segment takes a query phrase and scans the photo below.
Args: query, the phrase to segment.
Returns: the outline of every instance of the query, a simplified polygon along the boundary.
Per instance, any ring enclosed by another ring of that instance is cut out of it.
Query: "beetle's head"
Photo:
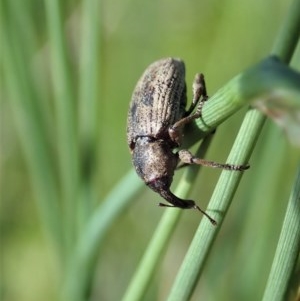
[[[140,137],[136,140],[133,148],[132,149],[132,157],[133,163],[138,174],[151,189],[161,195],[162,197],[175,206],[183,208],[191,208],[195,205],[193,201],[185,201],[178,198],[169,190],[172,183],[173,177],[178,161],[178,156],[172,152],[172,147],[162,140],[156,140],[150,137],[144,136],[146,137]]]
[[[173,177],[178,161],[178,156],[172,152],[172,148],[165,143],[161,140],[154,140],[147,137],[142,137],[137,139],[135,146],[133,150],[132,155],[133,164],[138,174],[145,182],[152,189],[157,192],[161,189],[165,189],[169,188],[172,182]]]

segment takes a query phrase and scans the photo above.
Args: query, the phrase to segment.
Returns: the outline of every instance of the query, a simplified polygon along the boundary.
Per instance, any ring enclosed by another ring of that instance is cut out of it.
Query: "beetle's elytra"
[[[181,199],[176,196],[169,190],[173,179],[174,172],[179,162],[190,164],[200,164],[202,165],[240,171],[247,169],[249,166],[226,164],[221,164],[211,161],[195,158],[188,150],[181,150],[175,153],[172,151],[181,145],[182,133],[186,124],[201,116],[201,110],[204,103],[208,98],[203,74],[196,74],[193,85],[193,100],[190,108],[186,111],[187,96],[186,98],[185,67],[184,62],[179,59],[171,58],[166,58],[152,63],[145,71],[139,80],[134,90],[128,114],[127,127],[127,140],[132,156],[132,161],[137,173],[151,189],[160,194],[171,205],[160,203],[159,206],[175,207],[186,209],[192,208],[197,209],[207,216],[212,223],[216,224],[215,220],[213,219],[197,206],[194,201]],[[193,109],[198,105],[197,110]]]

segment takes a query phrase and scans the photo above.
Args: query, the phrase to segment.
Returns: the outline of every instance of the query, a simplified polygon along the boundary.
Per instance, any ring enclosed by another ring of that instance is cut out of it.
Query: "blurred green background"
[[[230,0],[207,0],[123,1],[119,0],[101,1],[1,0],[1,243],[1,296],[3,300],[12,301],[59,300],[68,269],[68,262],[84,227],[106,195],[131,168],[131,161],[126,141],[126,116],[131,94],[139,77],[148,65],[159,58],[172,56],[185,60],[189,101],[191,97],[191,84],[196,71],[205,73],[209,96],[235,75],[268,55],[290,2],[285,0],[246,1]],[[244,176],[230,211],[224,223],[204,272],[192,300],[259,300],[265,286],[299,157],[299,151],[290,146],[283,132],[268,120],[250,162],[251,168]],[[120,300],[164,210],[156,206],[160,198],[145,187],[135,202],[113,223],[97,253],[96,272],[92,280],[90,300]],[[182,218],[145,300],[165,300],[200,218],[195,212],[186,211]],[[221,162],[225,162],[245,111],[241,110],[218,129],[207,158]],[[205,208],[220,172],[204,168],[196,183],[191,197]],[[61,18],[54,18],[58,10]]]

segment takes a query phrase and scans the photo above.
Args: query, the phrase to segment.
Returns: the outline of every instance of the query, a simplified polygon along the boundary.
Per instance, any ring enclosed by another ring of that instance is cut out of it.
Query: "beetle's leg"
[[[203,104],[208,98],[205,81],[204,79],[204,75],[200,73],[201,74],[197,73],[199,74],[196,74],[194,79],[192,88],[193,90],[193,100],[191,105],[189,109],[186,113],[185,116],[189,116],[193,111],[195,108],[201,97],[202,96],[201,102],[198,104],[202,103],[201,107],[202,109]],[[199,110],[198,107],[197,110]],[[201,108],[200,111],[201,113]]]
[[[203,74],[196,74],[193,85],[193,100],[191,105],[189,109],[185,114],[185,117],[184,117],[171,126],[170,127],[168,131],[170,138],[179,145],[182,131],[185,125],[198,118],[201,116],[202,108],[204,104],[204,103],[208,98],[206,90],[206,87]],[[192,113],[195,108],[198,103],[198,106],[196,110],[192,115]]]
[[[241,165],[225,164],[219,163],[212,161],[210,161],[194,157],[188,150],[180,150],[178,153],[180,160],[185,163],[190,164],[197,164],[201,165],[215,168],[219,168],[223,169],[230,170],[242,171],[247,169],[251,166],[247,165]]]
[[[182,163],[178,164],[178,167],[177,165],[176,170],[178,170],[185,167],[189,166],[191,164],[180,162]]]

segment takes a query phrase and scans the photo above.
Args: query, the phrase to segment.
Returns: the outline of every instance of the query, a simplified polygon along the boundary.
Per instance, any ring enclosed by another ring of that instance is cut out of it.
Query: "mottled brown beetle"
[[[211,161],[195,158],[188,150],[180,150],[174,154],[173,150],[181,145],[182,132],[186,124],[201,116],[202,107],[204,103],[208,98],[203,74],[196,74],[193,85],[193,100],[190,107],[186,112],[186,102],[187,104],[185,77],[185,67],[184,62],[179,59],[171,58],[166,58],[155,62],[148,67],[139,80],[134,90],[128,114],[127,127],[127,140],[132,156],[132,161],[137,173],[151,189],[158,193],[172,205],[159,203],[160,206],[171,207],[176,207],[184,209],[194,208],[202,212],[213,224],[217,223],[194,203],[194,201],[181,199],[176,196],[169,190],[173,179],[174,172],[180,160],[186,164],[198,164],[207,166],[240,171],[247,169],[249,166],[225,164],[221,164]],[[198,103],[198,108],[193,112]]]

